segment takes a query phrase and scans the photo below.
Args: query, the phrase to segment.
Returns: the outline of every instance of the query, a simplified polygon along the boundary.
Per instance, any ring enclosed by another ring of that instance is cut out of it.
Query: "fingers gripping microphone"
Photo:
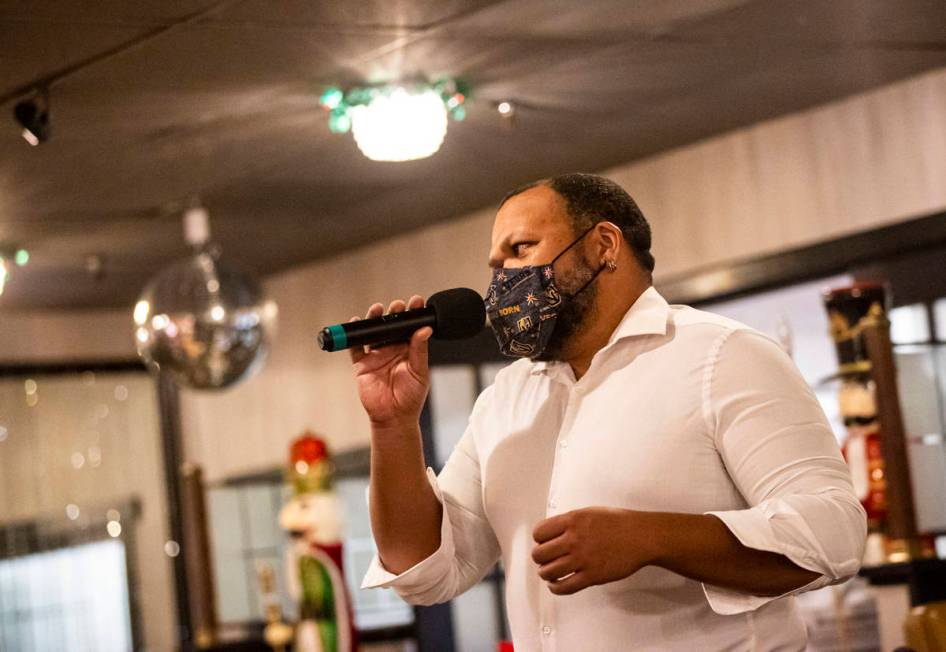
[[[385,315],[375,318],[328,326],[317,335],[320,349],[331,352],[359,346],[379,347],[389,344],[408,341],[416,330],[429,326],[433,328],[433,337],[447,340],[462,339],[474,336],[484,327],[486,318],[483,300],[476,291],[466,288],[456,288],[435,293],[427,301],[425,307]]]

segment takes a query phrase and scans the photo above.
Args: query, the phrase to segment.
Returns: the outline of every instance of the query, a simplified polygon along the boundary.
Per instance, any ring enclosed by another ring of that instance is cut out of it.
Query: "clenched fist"
[[[551,592],[558,595],[573,594],[590,586],[608,583],[628,577],[657,559],[658,540],[648,528],[652,521],[649,513],[615,508],[589,507],[554,516],[538,523],[534,528],[533,537],[537,544],[532,553],[533,561],[539,565],[538,573],[547,583]]]

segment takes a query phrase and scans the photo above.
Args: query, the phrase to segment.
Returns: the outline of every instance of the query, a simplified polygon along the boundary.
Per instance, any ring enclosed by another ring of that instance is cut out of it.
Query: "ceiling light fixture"
[[[43,91],[30,98],[17,103],[14,108],[14,117],[23,129],[20,135],[32,146],[38,146],[49,138],[50,127],[49,122],[49,105],[47,92]]]
[[[422,83],[358,87],[344,91],[336,87],[327,88],[320,98],[320,105],[329,112],[329,129],[334,133],[352,132],[357,146],[367,158],[377,161],[406,161],[426,158],[438,151],[445,137],[449,117],[456,121],[464,120],[466,114],[465,105],[467,91],[459,81],[446,79],[432,84]]]
[[[23,248],[13,248],[15,249],[2,248],[0,251],[0,295],[2,295],[6,285],[10,278],[13,266],[21,267],[25,266],[29,261],[29,254],[27,250]]]

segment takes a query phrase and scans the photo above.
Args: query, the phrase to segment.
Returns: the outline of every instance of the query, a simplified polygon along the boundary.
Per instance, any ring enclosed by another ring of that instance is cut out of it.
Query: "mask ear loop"
[[[597,222],[580,235],[551,261],[550,266],[554,266],[554,263],[570,249],[587,235],[592,230],[597,226]],[[588,281],[584,284],[575,292],[569,295],[571,297],[575,297],[585,290],[599,275],[607,266],[607,264],[603,263]]]
[[[591,226],[574,240],[554,258],[548,265],[554,265],[556,261],[568,251],[576,244],[580,241],[592,230],[597,226],[597,223]]]

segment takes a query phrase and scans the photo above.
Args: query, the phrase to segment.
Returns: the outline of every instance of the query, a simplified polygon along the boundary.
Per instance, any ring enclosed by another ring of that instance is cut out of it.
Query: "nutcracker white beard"
[[[303,541],[307,544],[317,544],[326,545],[341,542],[342,526],[337,496],[330,492],[319,492],[295,496],[284,506],[280,513],[280,526],[294,537]]]

